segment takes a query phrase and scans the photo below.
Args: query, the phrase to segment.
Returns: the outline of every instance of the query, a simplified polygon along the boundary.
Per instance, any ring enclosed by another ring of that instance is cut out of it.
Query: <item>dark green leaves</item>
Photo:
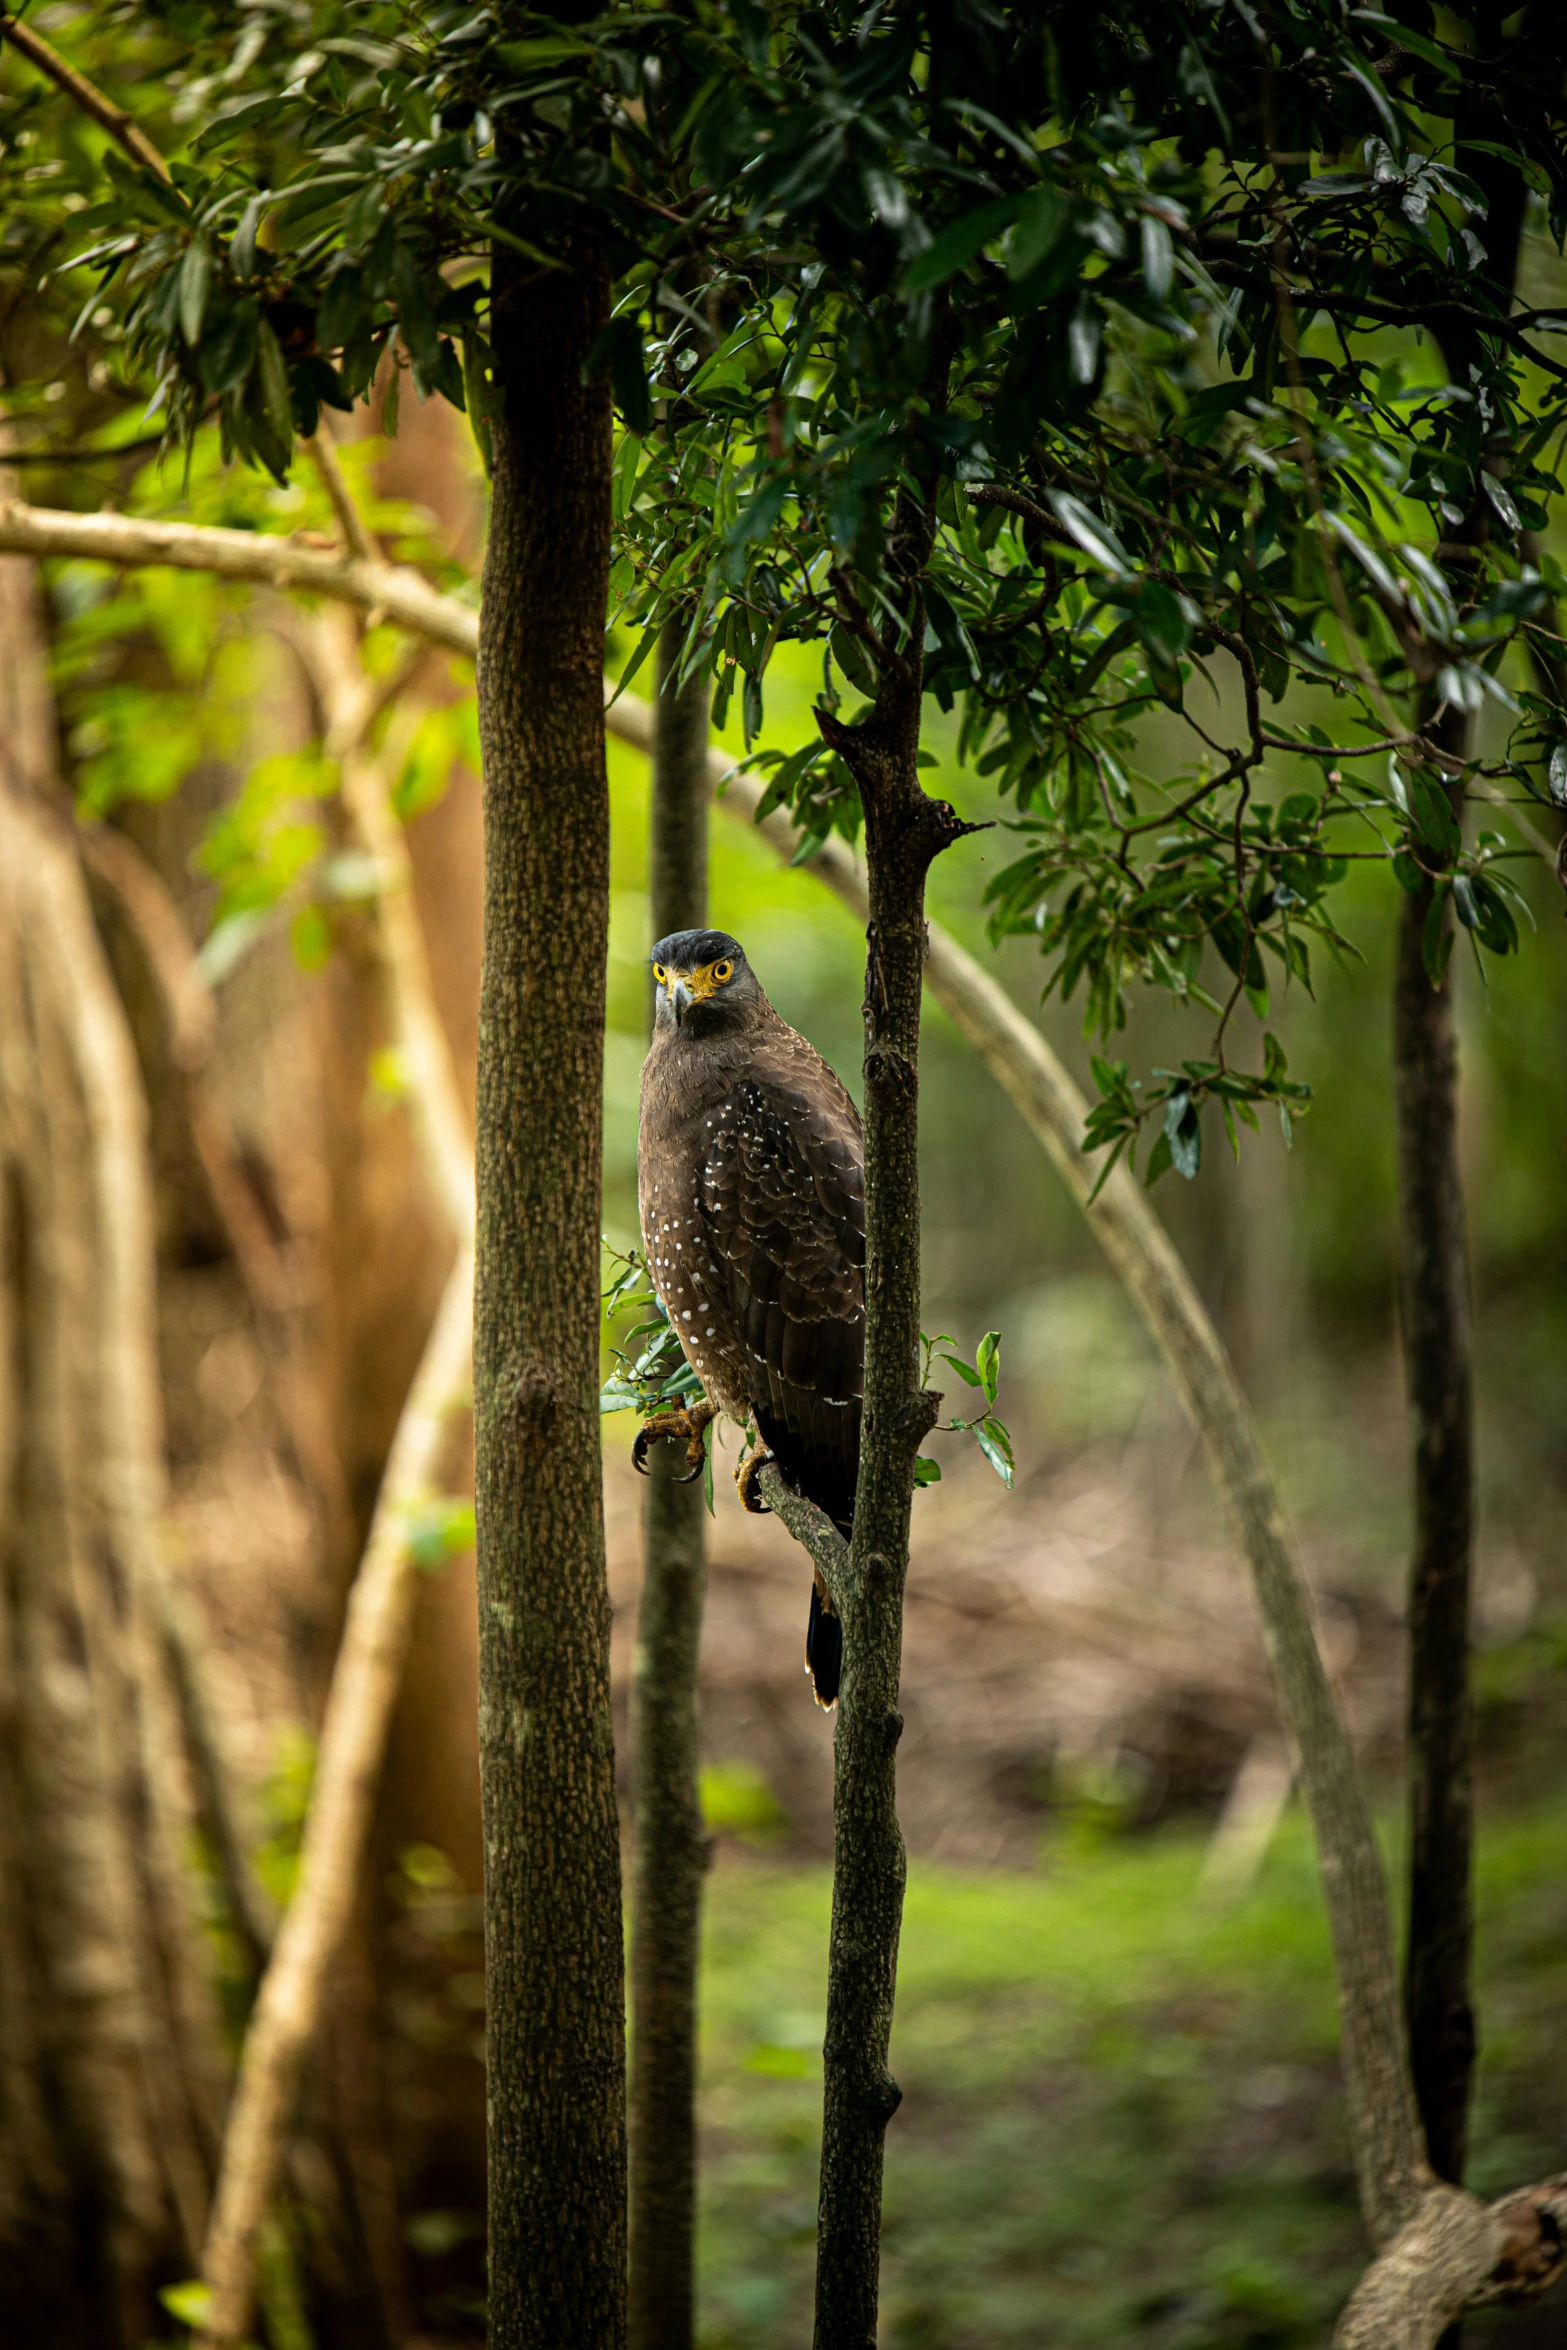
[[[1021,200],[1010,196],[979,207],[949,225],[906,269],[903,282],[905,292],[914,293],[937,287],[966,266],[1018,216]]]
[[[212,254],[205,238],[198,236],[192,240],[180,265],[178,279],[179,327],[187,345],[193,349],[200,343],[212,273]]]

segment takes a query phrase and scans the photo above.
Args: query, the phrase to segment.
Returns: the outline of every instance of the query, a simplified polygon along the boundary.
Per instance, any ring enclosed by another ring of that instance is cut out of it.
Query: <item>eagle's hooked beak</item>
[[[714,975],[714,966],[710,965],[686,971],[669,970],[666,982],[677,1029],[682,1027],[686,1016],[694,1005],[707,1001],[714,995],[718,983]]]

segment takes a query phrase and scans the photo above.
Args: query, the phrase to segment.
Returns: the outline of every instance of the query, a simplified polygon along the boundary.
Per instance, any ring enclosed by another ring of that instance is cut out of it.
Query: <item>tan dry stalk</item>
[[[409,1513],[432,1493],[450,1415],[465,1399],[471,1371],[473,1318],[473,1158],[450,1053],[435,1007],[405,838],[389,804],[384,773],[364,740],[380,699],[362,667],[352,620],[338,612],[319,619],[296,639],[326,716],[328,753],[340,759],[344,800],[362,844],[378,866],[375,933],[411,1111],[429,1179],[451,1222],[460,1249],[390,1452],[368,1543],[351,1591],[343,1639],[333,1668],[296,1881],[250,2020],[202,2269],[211,2297],[200,2338],[215,2348],[243,2337],[254,2297],[256,2266],[304,2064],[318,2033],[332,1969],[352,1925],[378,1784],[406,1659],[418,1574],[409,1546]]]
[[[405,1662],[419,1575],[409,1546],[410,1514],[433,1493],[452,1414],[465,1397],[472,1351],[473,1263],[465,1246],[454,1265],[392,1446],[367,1546],[350,1594],[346,1623],[331,1682],[292,1899],[282,1921],[249,2023],[202,2266],[211,2297],[198,2338],[214,2350],[239,2343],[248,2332],[260,2236],[271,2206],[302,2073],[320,2023],[329,1976],[353,1917],[389,1726]]]
[[[111,564],[160,566],[197,571],[286,592],[316,593],[384,618],[443,648],[473,658],[478,642],[478,609],[438,590],[414,570],[381,562],[369,562],[260,533],[183,523],[149,522],[112,514],[77,515],[11,501],[0,503],[0,551],[42,558],[61,555]]]
[[[327,717],[325,751],[340,762],[341,796],[361,846],[376,867],[376,925],[400,1070],[427,1175],[458,1240],[468,1239],[474,1223],[474,1163],[469,1117],[463,1105],[444,1028],[437,1010],[424,937],[414,900],[412,866],[404,830],[391,806],[384,763],[366,746],[366,728],[379,703],[378,691],[362,669],[352,620],[341,610],[322,614],[300,644]]]

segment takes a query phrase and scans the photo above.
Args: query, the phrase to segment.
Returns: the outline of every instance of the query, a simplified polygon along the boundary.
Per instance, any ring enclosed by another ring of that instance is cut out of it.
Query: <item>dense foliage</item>
[[[1519,946],[1508,859],[1534,853],[1498,806],[1567,799],[1567,743],[1552,558],[1537,549],[1565,405],[1555,316],[1513,303],[1519,235],[1560,244],[1566,211],[1560,21],[1540,10],[1469,26],[1409,0],[1394,15],[1339,7],[1002,11],[968,6],[617,10],[574,24],[519,10],[246,9],[221,74],[170,75],[172,182],[62,139],[59,172],[28,203],[78,203],[100,160],[113,188],[68,221],[88,316],[123,327],[120,363],[154,381],[178,433],[215,411],[225,446],[283,472],[296,430],[364,392],[389,352],[415,389],[465,404],[485,440],[488,250],[495,239],[546,269],[584,223],[607,244],[619,294],[592,365],[611,372],[621,418],[614,618],[643,630],[634,671],[672,612],[687,624],[687,663],[712,671],[717,717],[738,693],[749,742],[764,741],[767,665],[782,642],[820,645],[824,711],[856,706],[904,664],[961,720],[960,751],[995,785],[1017,852],[991,889],[994,930],[1037,936],[1051,987],[1082,995],[1092,1029],[1113,1038],[1135,987],[1151,983],[1207,1011],[1203,1055],[1143,1078],[1105,1057],[1091,1135],[1117,1153],[1155,1116],[1148,1172],[1197,1171],[1203,1103],[1217,1098],[1229,1129],[1273,1101],[1287,1124],[1303,1097],[1270,1030],[1247,1068],[1233,1015],[1313,978],[1313,953],[1345,951],[1333,898],[1353,859],[1376,861],[1409,889],[1434,879],[1427,962],[1439,973],[1459,926],[1483,955]],[[853,779],[828,742],[759,757],[810,836],[858,825]],[[1139,763],[1137,720],[1158,705],[1180,713],[1190,750],[1174,770]],[[1487,757],[1441,739],[1444,711],[1497,717]]]

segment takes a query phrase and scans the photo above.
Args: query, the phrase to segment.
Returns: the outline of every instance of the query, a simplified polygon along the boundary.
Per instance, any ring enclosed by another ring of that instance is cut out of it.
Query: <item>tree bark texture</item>
[[[53,807],[53,729],[30,566],[0,562],[0,1177],[0,2333],[9,2344],[139,2343],[157,2322],[152,2286],[195,2265],[225,2084],[217,2018],[202,1960],[187,1859],[196,1814],[159,1627],[158,1516],[165,1503],[145,1102],[130,1037],[95,930],[74,845]]]
[[[485,808],[485,888],[477,1131],[476,1419],[481,1745],[488,2005],[489,2329],[494,2350],[618,2350],[625,2324],[624,1968],[598,1410],[602,1051],[608,923],[608,802],[601,677],[610,518],[611,409],[605,382],[582,383],[582,362],[607,313],[608,276],[597,248],[579,238],[561,269],[535,273],[498,246],[493,261],[494,475],[478,674]]]
[[[1423,949],[1434,893],[1429,881],[1402,903],[1396,983],[1394,1055],[1401,1227],[1403,1348],[1413,1444],[1414,1533],[1409,1588],[1409,1704],[1410,1908],[1404,1997],[1414,2079],[1431,2165],[1441,2179],[1462,2183],[1476,2032],[1470,1988],[1472,1945],[1472,1816],[1469,1630],[1474,1524],[1474,1481],[1471,1340],[1464,1208],[1458,1150],[1458,1073],[1451,962],[1438,986],[1428,976]],[[1471,732],[1463,714],[1448,710],[1433,731],[1441,748],[1466,756]]]
[[[643,1575],[632,1693],[634,1844],[631,1959],[630,2158],[628,2339],[632,2350],[690,2350],[695,2310],[696,2094],[701,1894],[709,1853],[699,1798],[699,1659],[707,1565],[704,1483],[686,1483],[682,1451],[666,1443],[653,1447],[644,1508]],[[652,940],[707,922],[708,731],[707,682],[701,675],[676,692],[672,675],[682,632],[671,625],[659,644],[650,838]]]
[[[852,729],[824,718],[822,731],[851,766],[864,803],[869,892],[864,1078],[866,1173],[866,1353],[861,1455],[851,1547],[841,1598],[845,1663],[835,1732],[834,1883],[830,1940],[815,2317],[815,2350],[870,2350],[877,2328],[884,2132],[901,2096],[888,2065],[906,1860],[895,1806],[902,1615],[916,1455],[940,1402],[920,1388],[920,1200],[918,1174],[918,1050],[925,947],[924,886],[931,859],[958,834],[950,809],[926,797],[917,778],[921,672],[917,618],[904,659],[889,669],[871,717]]]

